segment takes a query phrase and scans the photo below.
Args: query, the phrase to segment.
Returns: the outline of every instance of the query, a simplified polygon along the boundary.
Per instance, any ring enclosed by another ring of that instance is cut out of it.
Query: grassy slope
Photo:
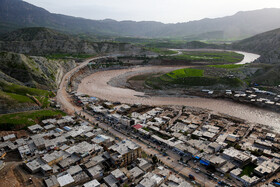
[[[260,69],[254,74],[250,77],[249,78],[252,83],[256,83],[260,85],[272,86],[276,86],[280,85],[280,73],[279,75],[280,69],[280,65],[276,64],[266,65],[268,64],[259,64],[258,68],[259,67]]]
[[[33,102],[29,97],[17,94],[4,92],[2,91],[0,91],[0,100],[1,98],[6,99],[13,102],[20,103],[33,103]]]
[[[37,104],[27,95],[36,97],[42,104],[42,107],[45,108],[49,106],[49,103],[48,98],[52,97],[54,96],[52,92],[44,90],[37,89],[10,83],[4,81],[0,81],[0,100],[6,103],[7,105],[11,107],[15,107],[20,106],[24,104],[28,104],[32,105]]]
[[[0,87],[4,92],[13,93],[20,95],[27,95],[25,94],[40,96],[45,96],[47,97],[52,95],[53,94],[49,91],[33,88],[31,88],[24,86],[19,85],[6,82],[2,81],[0,81]]]
[[[44,119],[53,117],[62,116],[66,114],[62,112],[57,110],[41,110],[39,111],[34,111],[18,113],[10,114],[0,115],[0,130],[7,130],[22,129],[28,126],[33,125]]]

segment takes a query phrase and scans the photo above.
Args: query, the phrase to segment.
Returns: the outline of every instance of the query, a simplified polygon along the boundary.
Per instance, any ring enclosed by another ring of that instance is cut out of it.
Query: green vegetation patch
[[[160,80],[168,82],[173,82],[177,80],[178,79],[180,79],[188,77],[202,77],[204,74],[204,70],[196,69],[184,68],[186,69],[181,69],[175,70],[171,72],[165,74],[159,77]]]
[[[146,127],[143,127],[142,129],[148,132],[150,131],[150,129]]]
[[[242,176],[246,175],[249,176],[253,173],[254,170],[257,166],[255,164],[251,163],[247,165],[243,168],[241,175]]]
[[[0,81],[0,88],[5,92],[14,93],[20,95],[24,95],[25,97],[28,93],[30,95],[41,96],[50,97],[54,96],[52,92],[44,90],[33,88],[31,88],[24,86],[19,85],[6,82],[2,81]]]
[[[157,53],[161,55],[173,55],[178,53],[179,52],[171,50],[159,48],[146,48],[147,50]]]
[[[38,96],[34,97],[43,105],[40,107],[44,108],[48,108],[50,106],[50,102],[48,97]]]
[[[204,70],[198,69],[193,69],[187,68],[185,69],[181,69],[175,70],[166,74],[168,76],[174,79],[182,78],[187,77],[202,77],[204,74]]]
[[[37,89],[10,83],[4,81],[0,81],[0,98],[1,102],[5,103],[7,107],[11,107],[13,108],[21,106],[23,104],[39,105],[42,108],[48,108],[50,105],[49,98],[53,97],[55,96],[53,92],[45,90]],[[37,102],[38,100],[40,104]]]
[[[67,115],[63,112],[58,110],[42,110],[40,111],[33,111],[18,113],[9,114],[5,114],[0,116],[0,130],[16,130],[23,129],[29,126],[34,125],[45,119],[50,118],[63,116]]]
[[[208,65],[208,67],[220,68],[225,69],[234,69],[239,68],[244,66],[244,64],[225,64],[223,65]]]
[[[208,77],[204,76],[204,70],[200,69],[197,69],[188,68],[184,69],[179,69],[162,75],[157,77],[150,77],[146,79],[145,84],[155,89],[160,89],[166,86],[168,87],[181,86],[187,86],[185,87],[194,86],[208,86],[219,85],[224,85],[232,87],[238,87],[244,85],[243,81],[237,78],[223,77]]]
[[[33,102],[29,97],[25,96],[12,93],[9,93],[0,91],[0,99],[6,99],[14,102],[23,103],[33,103]]]
[[[226,52],[218,51],[211,51],[207,52],[201,51],[186,51],[188,52],[183,52],[183,54],[174,56],[170,56],[164,57],[172,60],[181,60],[189,62],[204,62],[223,63],[236,63],[242,61],[242,60],[244,57],[244,55],[233,52],[229,52],[225,51]]]

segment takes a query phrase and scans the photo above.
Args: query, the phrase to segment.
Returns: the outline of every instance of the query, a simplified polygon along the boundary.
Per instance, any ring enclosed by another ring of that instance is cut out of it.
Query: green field
[[[223,65],[208,65],[208,67],[220,68],[227,69],[234,69],[239,68],[245,66],[242,64],[225,64]]]
[[[202,86],[206,86],[223,85],[231,87],[238,87],[243,85],[244,84],[241,80],[237,78],[221,77],[210,77],[204,76],[205,71],[201,69],[197,69],[187,68],[185,69],[181,69],[177,70],[164,74],[160,76],[152,77],[148,77],[150,78],[146,79],[145,84],[155,89],[161,89],[165,87],[178,87]]]
[[[176,51],[168,50],[169,49],[156,48],[146,48],[147,50],[157,53],[161,55],[171,55],[179,53]]]
[[[242,60],[244,57],[244,55],[233,52],[229,52],[211,51],[207,52],[201,51],[190,51],[186,52],[182,52],[184,53],[180,55],[163,57],[171,60],[180,60],[190,62],[203,62],[222,63],[236,63],[242,61]]]
[[[64,116],[65,114],[64,112],[56,110],[39,110],[41,111],[36,111],[24,112],[20,113],[8,114],[0,115],[0,130],[16,130],[23,129],[27,127],[38,123],[42,120],[49,118],[60,116]]]
[[[188,77],[202,77],[204,73],[204,70],[199,69],[195,69],[185,68],[186,69],[181,69],[175,70],[166,74],[168,76],[174,79]]]
[[[163,81],[170,82],[174,82],[175,80],[184,78],[189,77],[202,77],[204,73],[204,70],[197,69],[193,69],[185,68],[186,69],[181,69],[175,70],[173,71],[160,76],[159,79]]]

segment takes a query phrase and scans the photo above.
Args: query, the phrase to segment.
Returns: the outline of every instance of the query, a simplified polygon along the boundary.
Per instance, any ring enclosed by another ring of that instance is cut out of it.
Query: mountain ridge
[[[0,31],[2,33],[14,30],[23,27],[45,27],[69,33],[90,33],[100,35],[127,36],[140,37],[188,37],[194,35],[212,32],[219,32],[222,39],[228,39],[232,38],[237,39],[243,38],[280,27],[280,9],[264,9],[252,11],[245,11],[239,12],[231,16],[216,18],[209,18],[181,23],[164,24],[164,23],[153,21],[142,21],[138,22],[127,20],[129,21],[117,21],[109,19],[103,20],[92,20],[83,18],[68,16],[60,14],[54,14],[44,9],[20,0],[0,0],[0,24],[1,28]]]

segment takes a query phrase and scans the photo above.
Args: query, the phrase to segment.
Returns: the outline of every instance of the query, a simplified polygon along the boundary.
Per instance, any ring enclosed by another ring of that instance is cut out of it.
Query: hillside
[[[254,74],[250,76],[250,78],[251,82],[256,83],[260,85],[271,86],[276,86],[280,85],[280,73],[279,75],[280,69],[280,65],[278,64],[255,64],[257,65],[252,65],[253,67],[256,66],[258,69]]]
[[[62,60],[49,60],[45,58],[41,57],[29,57],[22,54],[13,53],[7,52],[0,52],[0,80],[3,80],[20,85],[30,86],[31,87],[43,89],[56,89],[58,85],[63,74],[75,67],[75,62],[71,60],[66,61]]]
[[[75,62],[72,60],[49,60],[43,57],[29,57],[22,54],[13,53],[9,52],[0,52],[0,114],[5,113],[23,111],[38,109],[48,107],[49,103],[48,98],[54,96],[52,92],[46,90],[55,90],[59,84],[64,74],[71,69],[75,67]]]
[[[46,27],[70,33],[84,33],[100,35],[128,36],[141,37],[184,37],[193,40],[229,39],[240,39],[280,27],[280,9],[266,9],[243,12],[239,12],[234,15],[220,18],[210,19],[204,19],[200,20],[174,24],[164,24],[159,22],[147,21],[138,22],[132,21],[123,21],[119,22],[111,19],[103,20],[99,21],[79,18],[57,14],[53,14],[43,9],[20,0],[0,0],[0,33],[11,31],[23,27]]]
[[[142,49],[131,44],[125,43],[101,42],[91,42],[80,39],[71,35],[65,34],[51,29],[38,27],[34,27],[30,28],[26,28],[20,29],[4,34],[0,35],[0,50],[5,51],[11,52],[20,53],[31,55],[39,55],[62,54],[89,54],[93,55],[103,53],[118,53],[123,52],[140,53]]]
[[[261,56],[258,61],[262,63],[280,63],[280,47],[279,49],[280,43],[280,29],[276,29],[276,30],[269,31],[261,34],[256,35],[247,39],[234,43],[233,43],[232,47],[235,49],[251,52],[253,52],[261,55]]]

